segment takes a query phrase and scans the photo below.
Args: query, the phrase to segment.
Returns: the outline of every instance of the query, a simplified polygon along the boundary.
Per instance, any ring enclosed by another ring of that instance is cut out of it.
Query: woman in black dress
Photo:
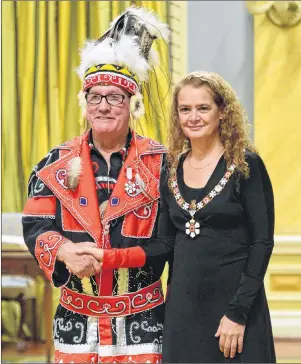
[[[160,214],[157,238],[146,241],[143,246],[126,249],[103,250],[87,247],[82,253],[90,253],[103,262],[103,269],[144,265],[146,260],[151,260],[174,249],[174,260],[171,283],[167,299],[163,343],[163,362],[171,363],[180,362],[204,362],[208,363],[229,362],[245,363],[249,362],[272,363],[276,362],[270,316],[263,281],[273,247],[274,221],[274,208],[272,186],[264,164],[252,145],[247,132],[247,119],[233,89],[218,74],[203,72],[194,72],[185,77],[176,87],[173,99],[169,137],[169,162],[162,172]]]

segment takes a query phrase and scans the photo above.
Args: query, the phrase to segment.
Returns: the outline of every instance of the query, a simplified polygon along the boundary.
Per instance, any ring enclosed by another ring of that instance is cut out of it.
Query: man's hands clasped
[[[70,241],[66,241],[60,248],[57,254],[57,260],[64,262],[68,270],[79,278],[89,277],[95,274],[100,272],[101,268],[101,259],[97,259],[92,255],[88,253],[84,253],[86,248],[90,249],[93,248],[92,252],[93,251],[100,250],[102,249],[96,249],[96,244],[91,242],[74,243]]]

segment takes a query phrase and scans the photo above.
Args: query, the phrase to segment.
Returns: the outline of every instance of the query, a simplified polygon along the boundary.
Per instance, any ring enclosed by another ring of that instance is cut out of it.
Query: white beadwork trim
[[[63,353],[70,353],[74,354],[85,353],[94,353],[103,356],[131,355],[148,354],[161,354],[162,350],[162,345],[157,343],[153,343],[130,345],[126,345],[122,346],[112,345],[99,346],[99,344],[76,344],[76,345],[60,343],[58,340],[54,340],[54,344],[55,350],[58,350]]]
[[[38,213],[32,213],[28,214],[26,213],[22,213],[22,216],[25,217],[39,217],[44,219],[45,218],[55,219],[55,215],[41,215]]]

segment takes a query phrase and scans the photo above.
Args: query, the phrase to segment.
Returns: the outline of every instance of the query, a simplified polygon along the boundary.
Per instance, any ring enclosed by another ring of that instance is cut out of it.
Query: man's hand
[[[95,274],[100,272],[101,268],[100,264],[92,255],[86,254],[80,255],[76,253],[84,247],[90,247],[88,248],[96,247],[96,244],[91,242],[74,243],[70,241],[65,242],[67,243],[62,244],[57,254],[57,260],[64,262],[69,271],[76,276],[81,279],[85,277],[89,277]]]
[[[77,254],[81,254],[80,255],[84,254],[88,254],[94,257],[97,261],[102,262],[104,254],[103,249],[97,248],[96,245],[92,246],[84,245],[86,246],[82,246],[81,249],[78,250]]]
[[[219,343],[220,351],[223,352],[225,357],[230,357],[234,359],[236,352],[241,353],[243,348],[243,342],[245,329],[245,325],[238,324],[232,321],[225,316],[221,320],[217,331],[214,337],[220,337]]]

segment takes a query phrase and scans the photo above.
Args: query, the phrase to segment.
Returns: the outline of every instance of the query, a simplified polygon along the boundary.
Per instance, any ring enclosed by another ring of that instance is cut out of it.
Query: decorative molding
[[[25,244],[23,237],[18,235],[2,235],[1,238],[2,243],[11,244]]]
[[[279,338],[301,338],[301,311],[275,311],[271,310],[270,312],[271,318],[274,337]]]
[[[168,22],[170,26],[171,32],[170,46],[171,58],[171,74],[172,88],[177,84],[180,79],[186,75],[187,71],[187,56],[188,52],[187,45],[187,1],[168,1],[168,7],[169,11],[168,18]]]
[[[278,338],[301,338],[301,251],[301,236],[295,235],[274,235],[275,245],[271,259],[265,279],[265,284],[272,322],[274,336]]]
[[[301,244],[301,235],[274,235],[274,240],[275,242],[288,243],[297,243]]]
[[[275,273],[271,273],[270,282],[270,291],[273,292],[277,292],[281,293],[288,292],[301,292],[301,273],[292,273],[287,274]]]

